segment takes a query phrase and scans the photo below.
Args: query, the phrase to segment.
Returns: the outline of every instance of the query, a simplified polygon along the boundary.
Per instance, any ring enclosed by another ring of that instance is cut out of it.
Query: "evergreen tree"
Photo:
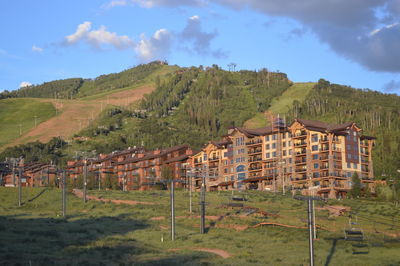
[[[352,187],[350,191],[350,193],[351,197],[356,198],[360,197],[361,195],[361,191],[362,185],[361,187],[361,182],[360,178],[359,178],[357,173],[355,172],[352,177]]]

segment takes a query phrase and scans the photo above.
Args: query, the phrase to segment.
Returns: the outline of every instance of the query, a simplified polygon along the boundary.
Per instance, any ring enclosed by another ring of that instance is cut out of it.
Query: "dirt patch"
[[[27,133],[13,141],[9,144],[2,147],[3,148],[37,140],[45,143],[54,137],[60,136],[65,139],[85,128],[94,120],[107,105],[126,106],[143,98],[144,95],[150,93],[156,89],[152,86],[146,85],[134,89],[122,91],[110,94],[101,98],[92,100],[74,100],[36,99],[42,102],[51,102],[57,110],[57,115],[44,122],[42,122]]]
[[[163,220],[166,218],[164,216],[160,216],[158,217],[154,217],[150,218],[150,220],[155,221]]]
[[[247,229],[250,227],[247,225],[243,225],[227,224],[218,224],[214,226],[217,228],[234,229],[237,231],[242,231]]]
[[[187,249],[197,251],[212,253],[217,255],[225,259],[231,257],[232,255],[226,251],[220,249],[202,248],[185,248]],[[169,249],[168,251],[172,252],[176,252],[183,249],[179,249],[175,248],[173,249]]]
[[[334,205],[333,205],[331,206],[317,207],[314,209],[319,210],[327,210],[329,211],[329,215],[333,217],[343,216],[344,214],[349,212],[351,209],[351,207],[346,206]]]
[[[107,199],[99,198],[95,196],[89,195],[86,196],[88,200],[94,200],[102,202],[112,203],[117,204],[136,205],[140,204],[141,205],[155,205],[155,203],[151,202],[146,202],[127,200],[119,200]],[[77,189],[73,189],[73,191],[72,191],[74,195],[80,198],[83,198],[83,193],[81,190]]]
[[[198,216],[177,216],[174,218],[181,219],[199,219],[202,217]],[[205,219],[216,221],[220,220],[224,217],[222,216],[205,216]]]
[[[160,225],[159,228],[163,230],[165,230],[170,229],[166,226]]]

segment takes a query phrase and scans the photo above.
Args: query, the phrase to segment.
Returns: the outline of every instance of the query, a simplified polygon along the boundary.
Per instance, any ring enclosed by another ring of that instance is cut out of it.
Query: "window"
[[[266,144],[266,146],[265,146],[268,151],[270,148],[270,144]]]
[[[203,154],[203,160],[206,161],[207,159],[207,154]]]
[[[244,173],[240,173],[237,175],[237,179],[240,180],[242,180],[246,178],[246,174]]]
[[[276,140],[277,139],[277,135],[275,134],[272,135],[272,140]]]
[[[355,163],[353,163],[353,168],[356,169],[357,169],[357,164]]]
[[[224,168],[224,172],[225,174],[228,173],[228,169],[226,168]]]
[[[352,175],[352,173],[351,172],[347,172],[347,177],[351,177]]]
[[[272,149],[276,149],[276,143],[274,143],[276,142],[272,143]]]
[[[283,156],[286,156],[287,155],[287,151],[285,150],[283,150]]]
[[[286,133],[283,133],[282,136],[283,139],[287,138],[286,137]]]
[[[351,150],[351,145],[347,144],[347,150]]]
[[[347,164],[347,168],[351,168],[351,163],[349,161]]]
[[[234,176],[232,174],[231,179],[231,181],[234,181]]]
[[[314,169],[318,169],[319,168],[319,164],[318,163],[314,163]]]
[[[286,146],[286,142],[284,140],[283,145],[284,149]]]
[[[313,145],[312,147],[312,151],[318,151],[318,145]]]
[[[292,155],[292,149],[289,149],[288,152],[289,155]]]
[[[272,152],[272,157],[276,157],[276,152]]]
[[[347,158],[349,159],[353,158],[351,156],[351,154],[347,154]]]
[[[319,156],[318,154],[313,154],[313,160],[317,160]]]
[[[236,167],[236,172],[244,172],[245,170],[245,166],[244,165],[240,165]]]
[[[290,139],[288,142],[288,147],[292,145]]]
[[[268,135],[266,136],[265,137],[265,141],[269,141],[270,137],[269,139],[269,135]]]
[[[355,135],[353,138],[354,143],[355,142],[357,142],[357,137]]]
[[[292,158],[288,158],[288,163],[291,164],[292,162]]]
[[[311,136],[312,142],[318,142],[318,134],[312,134]]]
[[[270,152],[266,153],[266,158],[270,158],[270,153],[268,153]]]

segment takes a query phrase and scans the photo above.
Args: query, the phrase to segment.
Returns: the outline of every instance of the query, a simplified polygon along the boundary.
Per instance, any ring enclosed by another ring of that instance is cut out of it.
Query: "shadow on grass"
[[[332,241],[332,245],[328,255],[326,259],[325,266],[329,266],[329,265],[336,250],[337,242],[337,241],[341,239],[339,238],[335,238],[331,239]]]
[[[48,188],[44,188],[44,189],[40,191],[37,195],[32,198],[28,200],[27,201],[27,202],[31,202],[38,198],[45,192],[49,189]]]
[[[145,223],[122,216],[104,217],[89,219],[81,219],[70,221],[61,219],[47,218],[41,218],[21,219],[10,216],[2,216],[0,219],[0,265],[48,265],[55,264],[100,265],[105,261],[112,262],[124,260],[125,255],[139,254],[151,251],[147,247],[124,235],[133,231],[143,229],[149,227]]]

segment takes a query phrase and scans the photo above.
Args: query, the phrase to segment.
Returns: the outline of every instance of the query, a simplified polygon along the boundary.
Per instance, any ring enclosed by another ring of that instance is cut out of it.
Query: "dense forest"
[[[110,107],[86,128],[74,137],[86,137],[85,141],[79,138],[57,149],[59,162],[63,162],[76,149],[105,153],[124,148],[143,145],[149,149],[165,147],[180,144],[188,144],[197,149],[210,140],[217,139],[226,134],[229,126],[241,126],[249,119],[260,113],[268,110],[273,99],[275,99],[290,87],[292,83],[284,73],[269,71],[265,69],[257,71],[226,71],[215,65],[205,68],[201,67],[180,68],[155,77],[153,81],[157,88],[139,103],[128,108]],[[321,120],[326,122],[339,123],[353,120],[364,130],[364,134],[377,137],[373,156],[376,176],[395,176],[400,166],[400,97],[393,94],[385,94],[368,90],[360,90],[345,86],[331,83],[321,79],[312,89],[304,102],[295,101],[286,115],[288,122],[297,117]],[[114,89],[129,85],[134,81],[142,80],[162,66],[158,62],[137,67],[135,74],[131,71],[102,76],[89,82],[85,81],[76,95],[85,95],[89,88],[101,91]],[[34,159],[49,158],[45,151],[53,152],[51,143],[50,148],[34,143],[6,149],[0,157],[16,155],[39,148],[43,148]]]

